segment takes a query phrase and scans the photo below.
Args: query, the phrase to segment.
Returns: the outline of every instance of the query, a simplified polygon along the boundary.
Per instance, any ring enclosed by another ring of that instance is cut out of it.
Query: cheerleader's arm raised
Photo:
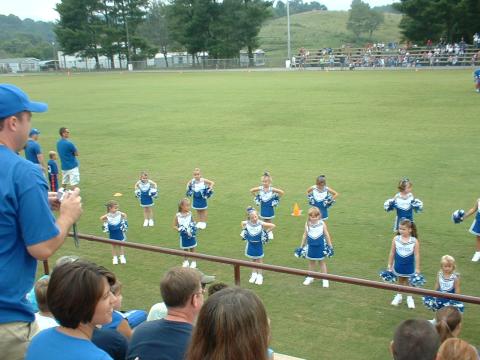
[[[140,189],[139,188],[139,186],[140,180],[136,182],[134,186],[134,190]]]
[[[215,184],[216,183],[208,179],[206,179],[204,177],[203,181],[204,179],[204,183],[206,183],[208,187],[210,187],[212,190],[213,188]]]
[[[329,233],[328,228],[326,223],[324,223],[324,234],[326,238],[327,242],[329,246],[333,247],[332,240],[331,242],[331,237]]]
[[[388,262],[387,266],[389,271],[392,271],[393,267],[393,262],[395,250],[395,236],[392,241],[392,243],[391,248],[389,253]]]
[[[316,185],[309,187],[306,192],[307,196],[308,195],[314,190],[315,186]]]
[[[272,186],[272,190],[273,192],[278,194],[279,196],[283,196],[285,192],[282,190],[277,188],[273,188]]]
[[[264,222],[263,221],[262,226],[265,230],[273,230],[276,226],[276,225],[272,223],[268,223]]]
[[[467,211],[464,215],[464,219],[465,219],[471,215],[477,212],[478,210],[478,200],[477,200],[472,208]]]
[[[99,218],[102,222],[105,222],[107,219],[107,214],[103,215]]]
[[[151,180],[149,180],[150,185],[152,185],[156,190],[157,186],[157,183]]]
[[[260,192],[260,186],[258,186],[251,188],[250,191],[252,195],[255,195],[259,190]]]
[[[329,186],[328,191],[331,193],[334,200],[338,197],[339,193],[332,188],[331,189]]]
[[[121,211],[121,216],[123,219],[127,219],[127,214],[122,212]]]
[[[416,273],[420,273],[420,245],[418,239],[417,240],[414,251],[415,255],[415,271]]]

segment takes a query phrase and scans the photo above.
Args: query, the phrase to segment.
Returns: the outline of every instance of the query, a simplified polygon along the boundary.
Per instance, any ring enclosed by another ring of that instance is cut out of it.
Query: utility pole
[[[289,4],[289,0],[287,0],[286,4],[287,8],[287,44],[288,60],[290,61],[292,60],[291,53],[291,44],[290,25],[290,19]]]

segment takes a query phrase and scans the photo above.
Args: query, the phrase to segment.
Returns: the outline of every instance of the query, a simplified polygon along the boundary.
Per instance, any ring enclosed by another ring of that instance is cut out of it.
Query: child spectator
[[[58,190],[58,167],[56,162],[57,158],[57,153],[54,151],[50,151],[49,153],[48,170],[48,175],[50,186],[50,191],[55,192],[59,191]]]
[[[471,345],[465,341],[460,339],[452,338],[445,341],[440,347],[437,355],[436,360],[478,360],[479,356],[476,349]]]
[[[51,313],[48,308],[47,301],[47,293],[49,278],[41,278],[36,282],[35,287],[35,295],[37,302],[39,310],[35,315],[36,320],[40,330],[48,329],[49,328],[58,326],[58,324]]]
[[[440,337],[440,342],[442,343],[446,340],[450,338],[454,338],[459,336],[461,330],[462,316],[460,312],[457,308],[450,306],[446,306],[436,312],[434,321],[436,329]]]
[[[122,294],[122,283],[117,279],[114,285],[111,286],[111,291],[115,298],[113,305],[112,321],[109,323],[104,325],[103,328],[112,329],[116,330],[123,335],[128,339],[132,336],[132,330],[128,322],[124,317],[120,311],[121,309],[123,297]]]

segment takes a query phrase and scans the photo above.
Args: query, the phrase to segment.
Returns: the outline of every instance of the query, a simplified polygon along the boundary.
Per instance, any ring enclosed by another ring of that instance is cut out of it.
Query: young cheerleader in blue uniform
[[[315,271],[316,264],[318,263],[320,268],[320,273],[327,273],[327,267],[325,261],[325,257],[330,253],[333,248],[331,237],[328,231],[327,224],[322,220],[319,208],[315,207],[311,207],[308,212],[308,219],[305,225],[305,230],[302,239],[300,247],[303,248],[307,245],[306,256],[305,256],[309,261],[309,265],[308,267],[310,271]],[[302,285],[309,285],[313,283],[314,278],[310,277],[306,277]],[[324,279],[322,282],[323,287],[328,288],[329,286],[329,281]]]
[[[335,201],[339,194],[332,188],[327,186],[326,181],[325,175],[319,175],[316,180],[316,184],[308,188],[306,192],[309,204],[316,207],[320,210],[322,221],[326,221],[328,218],[328,209]]]
[[[265,233],[274,229],[275,225],[271,223],[260,221],[257,212],[252,206],[247,209],[247,220],[241,222],[242,231],[241,236],[246,242],[245,255],[254,262],[259,263],[263,262],[264,253],[263,244],[268,241],[268,235]],[[260,269],[252,268],[252,273],[248,283],[254,283],[258,285],[263,285],[263,271]]]
[[[461,221],[466,218],[474,214],[475,214],[475,218],[469,230],[471,234],[475,235],[476,237],[476,251],[473,256],[472,259],[473,262],[478,262],[480,259],[480,199],[477,199],[477,200],[472,208],[467,211],[461,219]]]
[[[173,222],[173,227],[179,234],[180,248],[186,251],[187,253],[184,258],[184,261],[182,265],[184,267],[196,268],[197,264],[195,260],[192,260],[189,264],[188,252],[194,252],[197,245],[197,241],[196,234],[197,227],[190,210],[190,200],[187,198],[183,198],[179,203],[178,207],[178,211],[175,216]]]
[[[408,219],[413,222],[414,212],[419,212],[423,210],[423,202],[420,200],[415,198],[412,193],[412,189],[413,185],[408,178],[403,178],[399,183],[398,188],[399,192],[392,198],[385,201],[384,208],[387,212],[391,211],[395,209],[397,214],[395,220],[393,230],[395,232],[397,232],[400,219]]]
[[[158,197],[158,191],[157,184],[153,181],[148,178],[148,174],[144,171],[140,173],[140,178],[135,184],[135,194],[140,201],[140,206],[143,207],[144,213],[144,220],[143,227],[154,226],[153,213],[154,198]]]
[[[265,172],[261,179],[262,185],[251,188],[250,191],[252,195],[255,195],[255,200],[256,204],[260,206],[260,217],[263,221],[270,224],[275,216],[275,207],[279,204],[280,197],[284,195],[284,191],[280,189],[271,186],[272,182],[272,178],[269,172]],[[268,236],[269,239],[273,239],[273,232],[269,231]]]
[[[197,225],[198,229],[205,229],[207,225],[207,210],[208,206],[207,203],[207,199],[210,198],[213,193],[214,182],[205,178],[202,178],[200,168],[195,168],[193,172],[193,178],[187,184],[187,190],[186,194],[188,197],[192,197],[193,201],[192,208],[197,211],[198,220]]]
[[[103,223],[103,231],[109,233],[109,238],[112,240],[116,240],[120,243],[126,240],[125,233],[128,227],[127,219],[127,215],[124,213],[119,211],[119,206],[118,202],[111,200],[106,205],[107,209],[107,213],[99,218]],[[113,259],[112,261],[113,265],[117,265],[120,259],[120,264],[126,264],[126,259],[124,249],[124,247],[120,245],[113,245],[112,250]]]

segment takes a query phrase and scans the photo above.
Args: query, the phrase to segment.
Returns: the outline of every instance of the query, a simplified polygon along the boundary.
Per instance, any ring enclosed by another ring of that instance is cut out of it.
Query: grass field
[[[43,131],[40,140],[44,152],[54,149],[58,128],[67,125],[80,153],[84,213],[79,225],[80,232],[102,235],[99,218],[105,211],[104,204],[116,191],[125,194],[120,200],[121,210],[129,215],[128,237],[132,241],[177,248],[179,239],[171,227],[178,200],[184,196],[185,186],[194,167],[200,166],[205,177],[216,181],[216,194],[210,199],[209,226],[199,236],[198,252],[244,259],[244,244],[238,235],[245,208],[253,202],[248,190],[259,183],[261,175],[266,168],[272,173],[275,185],[287,191],[277,210],[275,240],[267,246],[265,262],[305,269],[308,263],[293,257],[293,250],[300,242],[306,217],[296,218],[289,216],[296,201],[305,212],[307,208],[304,192],[320,173],[326,174],[330,185],[341,193],[328,222],[337,255],[327,262],[331,273],[378,280],[377,271],[386,265],[392,234],[393,215],[384,213],[383,202],[395,193],[398,179],[406,175],[413,181],[415,195],[424,201],[425,211],[416,217],[420,235],[423,273],[432,289],[441,256],[448,253],[456,257],[464,294],[480,296],[479,264],[470,262],[474,249],[474,237],[467,232],[471,220],[457,226],[450,222],[450,213],[457,208],[469,208],[478,196],[479,169],[477,164],[479,95],[474,93],[470,70],[450,71],[165,73],[99,74],[10,77],[1,80],[22,86],[33,99],[47,101],[50,107],[49,113],[34,116],[33,125]],[[318,281],[309,287],[302,286],[302,278],[267,273],[262,287],[247,284],[249,270],[242,270],[242,284],[258,293],[266,305],[273,327],[272,347],[275,351],[310,359],[387,359],[389,343],[395,327],[402,320],[414,317],[433,318],[416,297],[417,310],[389,306],[394,293],[332,283],[330,289],[323,289]],[[131,250],[127,252],[128,265],[113,268],[124,284],[124,303],[126,308],[148,308],[160,299],[158,286],[160,277],[170,267],[181,263],[181,259]],[[133,185],[144,168],[160,186],[160,196],[155,207],[156,227],[143,229],[142,212],[133,194]],[[69,240],[57,255],[77,253],[112,269],[109,247],[83,242],[77,251]],[[466,308],[462,337],[478,346],[480,337],[480,307],[471,305]],[[204,272],[217,275],[218,280],[233,283],[232,267],[200,262],[199,267]]]

